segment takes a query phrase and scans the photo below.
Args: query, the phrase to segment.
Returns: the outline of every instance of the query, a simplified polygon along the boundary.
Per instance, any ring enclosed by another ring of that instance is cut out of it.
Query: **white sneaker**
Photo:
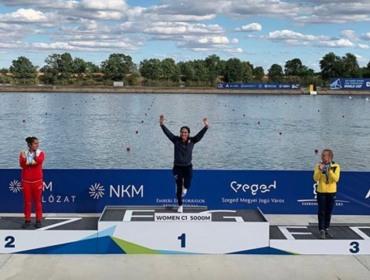
[[[179,206],[177,212],[179,213],[183,213],[183,206]]]
[[[182,197],[184,197],[187,193],[187,189],[183,187],[182,190]]]

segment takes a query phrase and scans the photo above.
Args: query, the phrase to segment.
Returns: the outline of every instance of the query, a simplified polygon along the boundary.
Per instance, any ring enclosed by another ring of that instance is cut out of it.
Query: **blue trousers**
[[[317,192],[318,213],[318,222],[319,230],[324,230],[329,229],[330,225],[332,211],[334,206],[336,197],[336,193],[321,193]]]
[[[177,187],[176,195],[177,197],[179,207],[183,204],[182,199],[182,188],[184,185],[184,188],[189,189],[191,185],[191,180],[193,176],[193,170],[192,165],[188,166],[180,166],[174,165],[173,170],[173,175],[174,175]]]

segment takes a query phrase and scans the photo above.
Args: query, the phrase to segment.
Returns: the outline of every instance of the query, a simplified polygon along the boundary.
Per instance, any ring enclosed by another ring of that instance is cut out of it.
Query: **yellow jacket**
[[[316,165],[313,178],[316,181],[318,181],[318,185],[317,192],[324,193],[335,193],[337,190],[337,182],[339,181],[340,175],[340,168],[339,164],[333,163],[329,172],[328,181],[326,175],[319,167],[319,163],[318,165]]]

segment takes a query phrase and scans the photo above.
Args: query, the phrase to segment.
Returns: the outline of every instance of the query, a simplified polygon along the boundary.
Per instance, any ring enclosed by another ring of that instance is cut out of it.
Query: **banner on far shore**
[[[370,79],[361,79],[349,78],[351,79],[343,78],[332,78],[330,81],[330,89],[333,90],[370,90]]]
[[[55,170],[45,169],[44,174],[44,188],[42,198],[44,213],[101,213],[106,205],[124,205],[177,206],[175,191],[175,182],[173,177],[172,170],[100,170]],[[316,192],[317,184],[313,179],[313,171],[275,171],[221,170],[194,170],[194,175],[191,187],[184,199],[185,208],[189,206],[201,206],[206,207],[210,210],[221,209],[261,209],[264,214],[317,214]],[[370,215],[370,172],[341,172],[341,177],[339,182],[334,214],[349,215]],[[23,201],[21,185],[21,169],[0,169],[0,213],[23,213]]]
[[[274,84],[254,83],[218,83],[217,86],[218,89],[246,89],[267,90],[287,90],[300,89],[300,84]]]

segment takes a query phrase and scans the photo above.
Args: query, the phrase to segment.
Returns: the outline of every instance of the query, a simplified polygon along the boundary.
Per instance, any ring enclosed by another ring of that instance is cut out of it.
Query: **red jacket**
[[[29,149],[22,152],[21,152],[19,160],[22,171],[21,178],[22,176],[22,181],[33,182],[39,181],[43,179],[42,164],[44,160],[45,156],[43,151],[39,150],[38,150],[34,153],[30,153]],[[22,155],[23,152],[26,156],[25,159]]]

